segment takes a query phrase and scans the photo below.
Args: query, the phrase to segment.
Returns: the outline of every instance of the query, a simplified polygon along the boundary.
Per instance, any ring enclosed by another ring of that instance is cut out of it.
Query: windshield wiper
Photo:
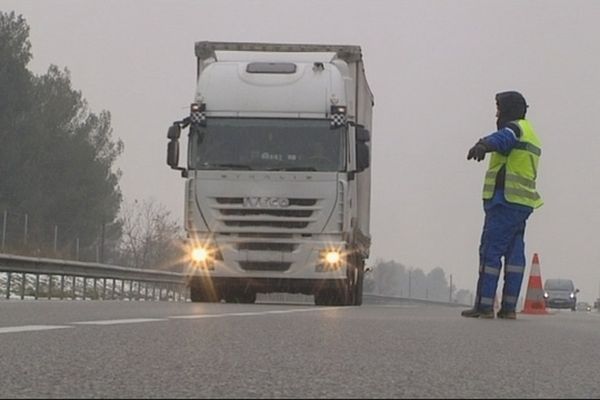
[[[223,168],[228,169],[237,169],[248,170],[252,170],[253,168],[247,165],[241,164],[228,163],[224,163],[218,164],[213,163],[206,165],[202,166],[202,169],[219,169]]]
[[[278,167],[267,169],[269,171],[317,171],[316,167],[310,166],[288,166],[286,167]]]

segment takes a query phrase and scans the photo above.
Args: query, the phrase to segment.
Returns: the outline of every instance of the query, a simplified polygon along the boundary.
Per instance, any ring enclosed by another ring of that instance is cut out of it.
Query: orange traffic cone
[[[531,271],[529,279],[524,308],[521,313],[528,314],[548,314],[546,309],[543,295],[544,293],[542,285],[538,255],[537,253],[534,253]]]

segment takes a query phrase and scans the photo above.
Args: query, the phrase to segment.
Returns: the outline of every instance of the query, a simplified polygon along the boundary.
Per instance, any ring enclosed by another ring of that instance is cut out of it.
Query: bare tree
[[[173,270],[179,268],[184,254],[183,249],[183,232],[181,228],[172,218],[169,211],[162,205],[153,200],[140,202],[136,200],[132,202],[124,202],[121,212],[120,221],[122,225],[122,234],[119,246],[120,264],[135,268],[169,269]]]

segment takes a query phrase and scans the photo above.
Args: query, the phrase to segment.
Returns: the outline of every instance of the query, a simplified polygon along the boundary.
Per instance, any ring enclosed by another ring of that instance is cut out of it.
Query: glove
[[[484,140],[480,139],[469,151],[467,156],[467,160],[474,159],[479,162],[483,160],[485,157],[485,153],[491,150]]]

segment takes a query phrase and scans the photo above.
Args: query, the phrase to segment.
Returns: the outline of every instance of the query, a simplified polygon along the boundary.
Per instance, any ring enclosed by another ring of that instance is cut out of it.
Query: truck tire
[[[346,285],[340,288],[335,288],[323,289],[316,293],[315,293],[314,297],[315,305],[324,306],[344,306],[351,305],[351,294],[349,289]]]
[[[356,306],[361,306],[363,302],[363,295],[364,273],[364,259],[359,258],[358,269],[357,281],[355,285],[354,304]]]
[[[220,302],[220,297],[218,289],[211,284],[209,284],[200,278],[195,278],[190,281],[189,285],[190,289],[190,298],[192,302]]]
[[[190,285],[190,300],[193,302],[201,302],[202,300],[202,294],[198,287],[192,285],[191,287]]]
[[[320,306],[322,306],[333,305],[335,301],[335,297],[337,297],[337,291],[332,289],[323,289],[315,293],[314,297],[315,305]]]
[[[251,304],[255,303],[257,297],[256,292],[252,291],[246,291],[234,289],[224,295],[226,303],[234,303]]]

